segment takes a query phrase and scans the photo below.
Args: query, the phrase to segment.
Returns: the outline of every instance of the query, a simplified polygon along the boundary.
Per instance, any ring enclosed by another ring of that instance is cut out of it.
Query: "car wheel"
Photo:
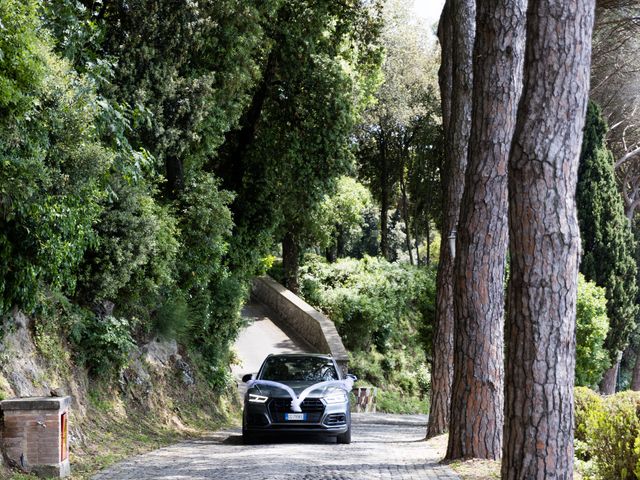
[[[351,426],[349,426],[348,430],[344,433],[337,436],[337,443],[340,444],[350,444],[351,442]]]
[[[256,444],[258,439],[255,433],[247,431],[244,427],[242,430],[242,443],[245,445],[252,445]]]
[[[256,443],[257,439],[256,434],[252,432],[249,431],[245,425],[243,419],[242,426],[242,443],[245,445],[252,445]]]

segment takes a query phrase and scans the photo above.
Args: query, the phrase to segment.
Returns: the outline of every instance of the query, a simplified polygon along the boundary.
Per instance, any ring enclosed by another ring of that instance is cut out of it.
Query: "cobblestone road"
[[[269,443],[247,446],[242,445],[239,428],[218,432],[209,439],[188,441],[168,447],[128,460],[94,476],[94,480],[195,480],[206,479],[229,480],[426,480],[459,479],[449,468],[437,464],[441,453],[428,448],[423,440],[426,426],[426,416],[371,414],[353,414],[353,439],[351,445],[339,445],[330,440],[318,438],[277,439]]]

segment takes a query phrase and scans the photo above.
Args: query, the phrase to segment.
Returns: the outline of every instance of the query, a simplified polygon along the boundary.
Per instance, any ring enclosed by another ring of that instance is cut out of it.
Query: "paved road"
[[[240,429],[232,429],[219,432],[207,439],[188,441],[168,447],[131,459],[95,476],[93,480],[202,480],[206,479],[227,480],[428,480],[460,479],[449,468],[436,464],[441,453],[428,448],[423,440],[426,426],[426,416],[371,414],[353,414],[353,436],[351,445],[338,445],[332,440],[317,438],[277,439],[268,443],[248,446],[242,445]]]
[[[232,366],[232,372],[238,383],[240,397],[244,395],[246,389],[240,378],[247,373],[256,373],[266,356],[272,353],[308,353],[314,351],[300,340],[292,339],[290,333],[283,331],[281,327],[277,326],[271,317],[272,313],[267,307],[257,302],[251,301],[242,309],[242,316],[247,322],[247,327],[241,331],[233,347],[241,364]]]
[[[446,467],[436,464],[443,454],[428,448],[423,440],[426,429],[426,416],[370,414],[353,414],[352,444],[339,446],[335,441],[321,438],[281,438],[269,443],[247,446],[242,445],[240,428],[221,431],[206,439],[187,441],[130,459],[96,475],[94,480],[291,480],[427,480],[460,479]],[[243,373],[255,373],[268,353],[311,352],[302,342],[294,340],[271,320],[269,310],[260,304],[250,303],[242,311],[249,324],[240,335],[234,347],[242,364],[233,367],[234,376],[239,380]],[[240,392],[244,385],[239,381]]]

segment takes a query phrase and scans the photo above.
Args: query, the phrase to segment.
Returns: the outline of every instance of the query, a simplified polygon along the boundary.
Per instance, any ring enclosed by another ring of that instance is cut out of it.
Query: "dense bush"
[[[428,387],[424,338],[425,325],[432,325],[435,300],[435,269],[388,262],[379,258],[365,257],[361,260],[346,259],[330,264],[316,255],[307,255],[301,270],[301,294],[309,303],[325,312],[334,322],[347,348],[351,353],[350,369],[363,381],[407,397],[419,398],[424,396]]]
[[[635,480],[640,478],[640,393],[627,391],[607,397],[601,398],[595,393],[583,388],[576,388],[576,451],[579,458],[590,461],[595,477],[602,480],[618,479],[623,480]]]
[[[90,303],[104,299],[117,302],[120,309],[128,314],[137,313],[133,309],[156,301],[160,289],[173,285],[175,274],[175,261],[178,248],[178,234],[175,220],[169,209],[160,206],[144,186],[130,184],[123,180],[117,180],[111,183],[112,194],[106,202],[101,216],[95,227],[98,237],[98,242],[87,257],[83,282],[85,299]]]
[[[211,281],[224,273],[224,256],[227,252],[233,223],[229,206],[233,199],[233,195],[229,191],[219,190],[219,180],[213,175],[205,173],[193,173],[187,180],[180,199],[180,230],[181,242],[178,266],[181,289],[187,292],[200,289],[206,289]]]
[[[77,323],[74,333],[74,338],[81,358],[91,373],[97,376],[107,376],[119,372],[127,363],[129,359],[129,354],[136,344],[131,335],[132,326],[128,320],[111,316],[98,317],[87,313],[81,322]]]
[[[581,442],[586,442],[588,437],[588,432],[589,428],[588,423],[589,415],[594,411],[602,409],[603,398],[599,394],[587,387],[576,387],[574,391],[575,415],[575,439]]]
[[[576,316],[577,320],[576,331],[576,385],[595,388],[601,380],[603,373],[610,365],[609,354],[603,345],[609,328],[609,324],[607,316],[607,303],[605,289],[597,286],[592,282],[587,282],[580,273],[578,282],[577,309]]]
[[[0,313],[18,305],[28,310],[34,309],[39,286],[43,283],[70,294],[74,292],[77,280],[77,268],[87,249],[96,241],[92,226],[100,212],[100,201],[104,194],[101,184],[112,160],[112,154],[101,145],[94,125],[95,99],[88,80],[78,75],[52,53],[46,39],[36,37],[38,22],[35,1],[8,1],[0,5],[0,23],[2,30],[0,41],[0,167]]]
[[[435,287],[435,273],[432,269],[414,267],[407,265],[390,263],[380,258],[366,257],[361,260],[347,259],[331,264],[314,255],[307,255],[301,270],[301,293],[307,301],[325,311],[335,323],[348,349],[356,351],[375,347],[382,353],[386,352],[392,344],[399,344],[415,333],[422,323],[431,322],[433,318],[425,318],[425,314],[434,303]]]

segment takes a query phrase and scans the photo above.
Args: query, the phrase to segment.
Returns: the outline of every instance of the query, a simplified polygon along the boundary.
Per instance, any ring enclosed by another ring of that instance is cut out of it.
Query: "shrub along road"
[[[239,428],[217,432],[211,438],[187,441],[140,456],[119,464],[95,476],[93,480],[175,480],[179,479],[260,480],[428,480],[460,479],[448,467],[438,464],[441,454],[423,441],[426,428],[426,415],[353,414],[353,442],[349,445],[340,445],[322,438],[278,438],[268,443],[248,446],[242,445]]]

